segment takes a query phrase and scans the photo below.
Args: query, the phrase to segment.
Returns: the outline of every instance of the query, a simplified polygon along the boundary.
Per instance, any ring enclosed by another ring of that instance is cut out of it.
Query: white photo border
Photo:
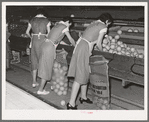
[[[145,60],[144,65],[145,63],[144,70],[145,75],[144,78],[145,78],[144,87],[145,91],[144,96],[144,110],[111,110],[107,111],[87,110],[76,110],[78,111],[66,110],[5,110],[5,103],[6,83],[5,85],[6,77],[5,61],[6,53],[6,46],[5,41],[2,41],[2,120],[147,120],[148,116],[148,77],[147,79],[148,74],[147,73],[148,69],[147,63],[148,65],[148,33],[147,35],[148,29],[148,6],[147,2],[2,2],[2,40],[6,40],[6,6],[13,5],[22,6],[35,6],[40,5],[44,6],[51,5],[49,6],[55,5],[64,6],[62,5],[69,6],[97,6],[97,5],[102,6],[144,6],[145,10],[144,9],[145,16],[144,14],[145,19],[145,23],[144,27],[145,31],[145,42],[144,46],[145,50]],[[92,112],[94,114],[87,114],[88,112]]]

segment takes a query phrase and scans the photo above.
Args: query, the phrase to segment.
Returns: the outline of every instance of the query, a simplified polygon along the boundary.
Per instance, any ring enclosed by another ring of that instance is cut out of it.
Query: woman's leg
[[[28,51],[28,54],[31,54],[29,56],[29,60],[31,64],[32,76],[32,81],[33,79],[32,86],[33,87],[35,87],[39,85],[39,83],[37,83],[37,79],[38,65],[38,61],[39,63],[38,59],[38,55],[39,51],[38,52],[40,43],[36,38],[33,38],[32,41],[32,46],[30,50],[29,48],[25,51]]]
[[[71,95],[69,103],[70,103],[74,108],[76,99],[80,86],[80,84],[75,81],[74,82],[72,88]]]
[[[41,93],[44,89],[45,83],[46,85],[46,80],[45,79],[41,79],[41,83],[38,91],[41,91]]]
[[[81,96],[79,100],[80,100],[80,104],[81,103],[85,102],[91,104],[94,103],[88,98],[87,97],[87,83],[86,85],[82,85],[81,88]]]
[[[81,88],[81,98],[83,99],[87,99],[87,83],[86,85],[82,85]]]
[[[49,91],[45,91],[44,89],[46,82],[46,80],[41,78],[41,82],[38,92],[37,90],[37,94],[46,95],[50,93]]]
[[[37,70],[33,70],[32,72],[33,84],[37,84]]]

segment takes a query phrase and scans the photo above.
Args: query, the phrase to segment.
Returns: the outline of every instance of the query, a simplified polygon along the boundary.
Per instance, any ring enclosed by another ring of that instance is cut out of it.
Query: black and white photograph
[[[148,45],[148,3],[146,2],[2,2],[2,59],[2,83],[2,120],[147,120],[148,116],[148,81],[147,77]]]

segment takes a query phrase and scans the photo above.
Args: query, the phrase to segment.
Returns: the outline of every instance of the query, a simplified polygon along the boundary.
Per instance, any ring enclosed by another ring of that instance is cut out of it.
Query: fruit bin
[[[27,36],[26,31],[28,24],[27,22],[23,22],[16,20],[18,21],[10,22],[10,23],[8,27],[8,29],[11,34],[11,36],[9,38],[10,42],[10,46],[11,50],[17,51],[21,54],[19,55],[22,56],[22,52],[26,52],[26,50],[29,45],[31,41],[31,39]]]
[[[136,84],[143,85],[144,85],[144,60],[139,58],[130,57],[116,54],[111,54],[106,52],[98,51],[94,50],[93,53],[93,55],[102,55],[107,59],[109,60],[109,76],[125,80],[126,81],[128,81]],[[110,57],[112,58],[109,58]]]
[[[20,37],[12,35],[9,37],[10,42],[10,46],[11,50],[20,51],[18,52],[25,51],[26,51],[26,50],[29,45],[31,41],[31,39],[29,38]]]

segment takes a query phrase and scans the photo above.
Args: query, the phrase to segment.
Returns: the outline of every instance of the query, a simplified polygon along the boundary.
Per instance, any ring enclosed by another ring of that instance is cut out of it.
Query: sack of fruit
[[[92,95],[93,103],[97,105],[98,108],[103,110],[111,108],[110,107],[110,101],[109,88],[109,84],[108,77],[103,75],[95,74],[90,74],[90,86],[92,91]]]
[[[66,75],[67,73],[68,68],[67,63],[66,57],[67,53],[66,54],[64,50],[63,52],[59,52],[56,57],[56,59],[53,66],[53,71],[52,82],[51,80],[52,84],[52,87],[51,87],[54,92],[59,95],[65,95],[67,94],[68,86],[68,80]]]
[[[107,66],[108,60],[106,60],[103,56],[99,55],[100,56],[94,56],[90,57],[90,65],[91,69],[90,78],[90,87],[91,87],[93,103],[97,105],[97,108],[102,110],[109,109],[110,107],[110,100],[109,89],[109,85],[108,68],[108,64]]]
[[[57,50],[56,53],[56,60],[55,58],[56,62],[57,62],[61,64],[63,66],[68,66],[67,63],[66,57],[68,53],[62,48],[62,50]]]

